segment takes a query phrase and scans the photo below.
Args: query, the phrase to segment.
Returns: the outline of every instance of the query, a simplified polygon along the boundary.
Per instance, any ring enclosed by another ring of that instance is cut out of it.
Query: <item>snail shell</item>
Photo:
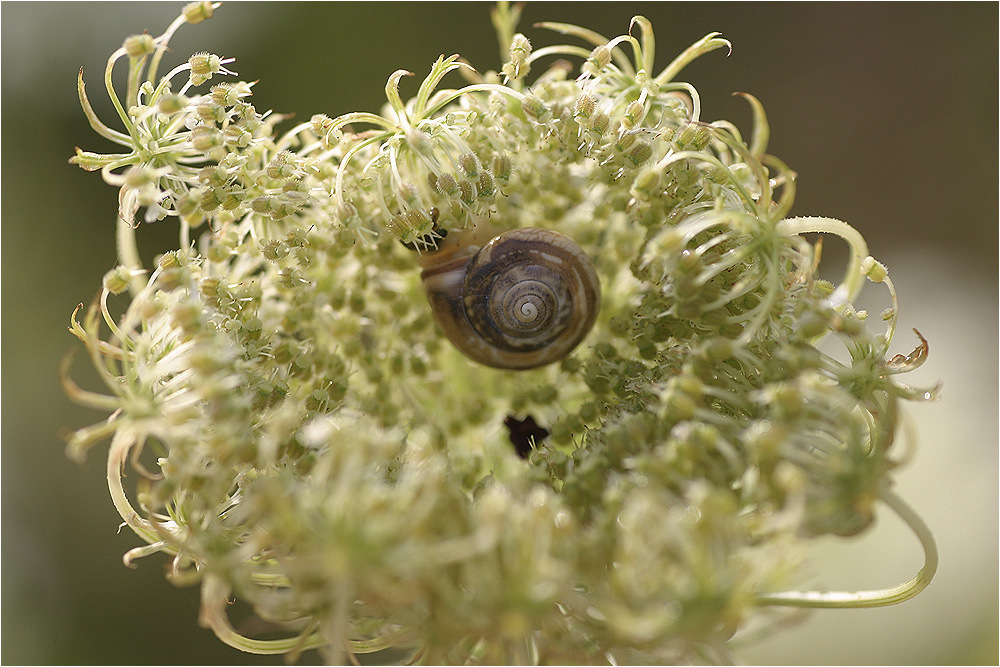
[[[436,251],[421,255],[423,284],[434,315],[445,334],[458,350],[475,361],[491,367],[505,369],[527,369],[546,365],[563,358],[579,344],[593,326],[599,309],[600,286],[592,261],[576,243],[562,234],[540,228],[525,228],[504,232],[480,247],[477,229],[449,237]]]

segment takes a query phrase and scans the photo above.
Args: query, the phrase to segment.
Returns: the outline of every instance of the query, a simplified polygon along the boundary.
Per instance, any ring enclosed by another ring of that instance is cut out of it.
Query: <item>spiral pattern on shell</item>
[[[593,327],[599,309],[600,286],[592,261],[576,243],[564,235],[545,229],[525,228],[506,232],[494,238],[472,255],[449,260],[424,269],[423,279],[435,316],[447,336],[459,350],[476,361],[495,368],[524,369],[546,365],[564,357],[576,347]]]
[[[596,314],[596,294],[589,260],[578,246],[565,236],[543,229],[521,229],[502,234],[483,247],[471,260],[465,278],[464,300],[470,323],[490,344],[508,352],[531,352],[552,344],[575,346],[590,327]]]

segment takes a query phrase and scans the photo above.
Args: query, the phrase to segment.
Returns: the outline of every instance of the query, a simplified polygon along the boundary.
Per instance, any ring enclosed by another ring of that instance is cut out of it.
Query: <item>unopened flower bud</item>
[[[593,113],[596,107],[596,101],[593,96],[587,93],[582,93],[577,99],[574,105],[574,116],[579,119],[588,120]]]
[[[147,34],[141,34],[132,36],[126,39],[123,46],[127,54],[130,58],[139,58],[151,54],[155,51],[155,41],[153,37]]]
[[[219,56],[207,53],[199,53],[190,57],[188,62],[191,68],[191,83],[196,86],[206,82],[215,74],[220,72],[221,68],[221,60]]]
[[[212,17],[214,12],[214,6],[210,0],[200,0],[198,1],[189,3],[183,8],[182,12],[185,19],[188,23],[195,24]]]
[[[599,74],[611,62],[611,50],[605,45],[600,45],[593,50],[584,64],[583,68],[584,72],[593,75]]]
[[[119,294],[125,291],[128,287],[130,278],[128,269],[126,267],[119,265],[105,274],[103,280],[104,288],[108,290],[111,294]]]

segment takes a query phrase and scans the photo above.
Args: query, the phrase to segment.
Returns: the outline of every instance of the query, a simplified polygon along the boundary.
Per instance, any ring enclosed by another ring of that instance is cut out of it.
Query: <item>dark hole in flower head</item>
[[[549,435],[549,430],[537,424],[533,416],[529,415],[521,421],[512,415],[508,415],[503,422],[509,431],[509,438],[519,457],[526,459],[533,448]]]

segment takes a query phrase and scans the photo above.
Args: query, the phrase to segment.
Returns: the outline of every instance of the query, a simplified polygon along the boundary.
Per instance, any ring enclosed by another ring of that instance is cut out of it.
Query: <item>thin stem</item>
[[[190,235],[190,226],[186,220],[182,219],[180,221],[180,248],[188,248],[191,246]]]
[[[167,542],[161,541],[131,549],[125,553],[122,559],[125,566],[131,568],[137,567],[134,563],[134,561],[165,550],[167,546]]]
[[[91,127],[101,136],[121,145],[132,147],[132,143],[129,135],[110,128],[103,124],[97,116],[90,102],[85,90],[85,85],[83,77],[83,68],[81,67],[78,77],[78,95],[85,114]]]
[[[462,88],[446,94],[441,100],[435,100],[435,104],[425,112],[424,117],[431,117],[454,100],[464,95],[474,92],[497,92],[522,102],[525,100],[525,95],[517,91],[506,86],[495,84],[484,83],[480,84],[471,84]]]
[[[142,71],[149,56],[143,56],[136,58],[129,58],[129,68],[125,101],[129,109],[139,104],[139,90],[142,84]]]
[[[766,151],[770,136],[769,124],[763,106],[755,96],[747,93],[735,92],[734,95],[742,97],[747,100],[751,106],[753,114],[753,124],[754,128],[752,142],[750,148],[750,152],[757,161],[762,161]]]
[[[932,580],[938,565],[938,551],[931,531],[919,515],[895,493],[884,486],[880,493],[880,499],[902,519],[918,538],[924,553],[924,565],[915,576],[906,582],[889,588],[852,592],[837,591],[831,592],[810,591],[806,592],[794,591],[762,595],[757,600],[757,604],[764,606],[784,606],[822,608],[863,608],[889,606],[909,600],[922,591]]]
[[[730,41],[717,37],[722,33],[714,32],[707,35],[680,54],[655,78],[654,82],[661,85],[670,82],[688,64],[702,55],[716,49],[726,46],[731,53],[732,47]]]
[[[543,47],[533,51],[527,58],[527,63],[533,63],[537,60],[546,56],[553,55],[567,55],[576,56],[585,59],[591,55],[591,51],[579,46],[571,45],[552,45]]]
[[[353,112],[337,117],[331,121],[331,128],[336,129],[340,129],[349,124],[356,123],[363,123],[377,126],[391,132],[397,131],[400,129],[399,125],[391,120],[369,112]]]
[[[737,139],[729,132],[721,128],[714,135],[734,153],[743,159],[744,163],[751,171],[758,182],[761,191],[760,202],[765,211],[768,207],[772,196],[770,180],[766,171],[760,161],[755,158],[745,144]]]
[[[807,216],[785,219],[778,223],[779,230],[788,234],[799,235],[807,233],[818,233],[831,234],[841,237],[850,245],[852,251],[842,284],[838,286],[831,297],[834,307],[841,312],[849,301],[853,301],[859,293],[864,281],[864,274],[861,269],[862,260],[868,256],[868,247],[863,235],[846,223],[832,218]]]
[[[778,200],[770,212],[771,218],[777,220],[783,219],[789,212],[793,204],[796,190],[796,180],[797,174],[793,171],[781,160],[771,155],[764,154],[761,160],[764,165],[774,168],[777,172],[774,181],[776,187],[781,187],[781,193]]]
[[[130,504],[123,488],[121,470],[129,450],[134,443],[130,435],[123,435],[123,431],[119,430],[113,436],[108,458],[107,473],[107,479],[111,496],[116,509],[126,524],[140,537],[150,544],[161,541],[161,537],[150,522],[140,516]]]
[[[127,54],[123,47],[111,54],[105,72],[105,85],[114,107],[120,118],[128,131],[133,146],[138,147],[140,146],[133,123],[131,121],[115,91],[112,80],[113,68],[118,59]]]
[[[433,92],[442,79],[451,71],[465,67],[475,72],[471,66],[459,60],[459,56],[454,55],[447,58],[439,57],[435,63],[430,74],[425,78],[420,87],[414,102],[414,116],[418,120],[424,117],[424,112]]]
[[[713,32],[706,35],[687,48],[678,56],[671,61],[656,78],[654,82],[662,85],[671,81],[693,60],[709,52],[724,46],[732,53],[733,46],[728,39],[723,39],[718,36],[723,33]]]
[[[611,51],[612,58],[622,71],[630,78],[635,78],[635,72],[630,61],[624,52],[611,44],[609,39],[594,31],[570,24],[558,22],[539,22],[533,27],[546,29],[580,38],[594,45],[594,47],[607,46]]]
[[[308,634],[278,640],[260,640],[252,639],[238,633],[229,622],[225,609],[230,589],[220,578],[214,575],[207,575],[202,585],[202,603],[200,617],[200,622],[211,629],[221,641],[230,646],[248,653],[267,655],[283,654],[293,650],[302,651],[322,647],[325,643],[318,634],[312,632],[312,628],[307,628]]]
[[[757,202],[744,187],[727,166],[714,156],[700,152],[688,150],[669,153],[657,162],[656,167],[661,169],[683,160],[699,160],[709,164],[719,169],[726,174],[732,185],[752,213],[756,216],[760,216]]]
[[[342,159],[338,168],[334,193],[337,197],[338,203],[344,201],[343,192],[343,181],[346,171],[346,167],[353,156],[368,146],[381,141],[390,135],[388,133],[370,137],[360,142],[347,151]]]
[[[403,102],[400,96],[398,88],[400,79],[405,76],[414,76],[414,73],[401,69],[396,71],[390,76],[385,88],[386,97],[393,110],[396,114],[400,127],[405,130],[410,128],[411,124]]]
[[[634,25],[639,25],[642,31],[641,42],[641,49],[637,50],[636,55],[636,66],[645,71],[648,76],[653,76],[653,70],[655,55],[655,42],[653,34],[651,22],[646,18],[642,16],[634,16],[630,24],[629,33]]]
[[[142,275],[142,266],[136,240],[135,230],[130,221],[118,216],[117,220],[116,239],[119,261],[130,272],[130,290],[135,294],[142,290],[145,285]]]
[[[501,63],[505,63],[510,56],[510,49],[517,24],[520,18],[521,10],[519,6],[511,7],[509,1],[499,1],[490,13],[491,21],[497,34]]]
[[[154,81],[162,58],[167,49],[169,41],[177,29],[187,21],[183,14],[176,18],[162,35],[158,38],[156,50],[152,58],[148,72],[148,80]],[[215,3],[212,8],[217,8],[220,3]]]
[[[689,119],[692,123],[700,121],[701,107],[700,96],[695,88],[691,84],[684,82],[671,82],[660,87],[660,92],[679,91],[687,94],[690,99],[690,103],[691,111]]]

